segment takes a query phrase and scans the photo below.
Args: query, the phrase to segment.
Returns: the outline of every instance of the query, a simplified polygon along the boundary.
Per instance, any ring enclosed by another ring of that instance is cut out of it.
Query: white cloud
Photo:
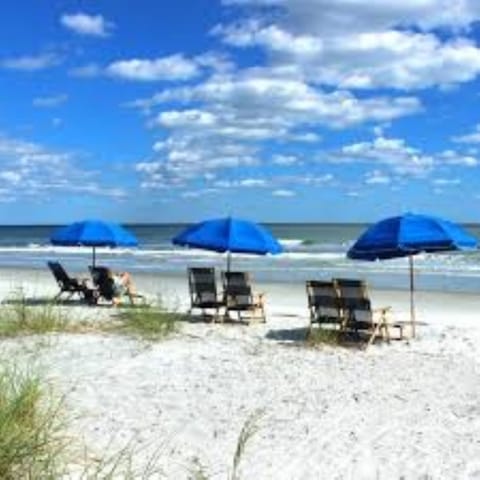
[[[388,165],[397,175],[414,175],[412,176],[424,175],[433,169],[435,161],[432,156],[424,154],[419,150],[406,144],[403,139],[393,138],[378,137],[370,142],[361,142],[344,146],[339,151],[331,152],[328,157],[329,161],[336,162],[359,162]]]
[[[432,180],[432,183],[437,186],[453,186],[460,185],[461,181],[457,178],[438,178]]]
[[[214,34],[221,35],[226,43],[239,47],[259,46],[269,52],[272,65],[288,66],[302,72],[312,82],[344,88],[368,89],[382,87],[404,89],[413,89],[434,86],[446,86],[474,79],[480,72],[480,50],[476,45],[476,39],[467,37],[469,25],[480,18],[480,6],[472,0],[453,3],[448,0],[375,1],[361,0],[286,0],[275,3],[283,9],[282,14],[258,13],[233,24],[221,25],[212,30]],[[435,27],[450,28],[449,35],[440,35]],[[250,1],[242,4],[257,5],[267,5],[261,1]]]
[[[451,165],[455,165],[467,167],[476,167],[479,163],[477,158],[470,155],[464,155],[460,153],[453,150],[445,150],[437,155],[437,159],[439,163]]]
[[[60,94],[56,95],[43,97],[38,97],[34,98],[32,103],[34,107],[47,108],[51,108],[56,107],[64,103],[68,100],[68,95],[64,94]]]
[[[78,67],[73,68],[68,71],[71,76],[82,78],[91,78],[96,77],[102,74],[102,67],[94,63],[91,63],[86,65]]]
[[[262,179],[257,179],[250,178],[248,179],[244,179],[239,181],[239,185],[243,187],[249,187],[247,188],[256,187],[263,187],[267,184],[266,180]]]
[[[282,197],[291,197],[295,196],[295,192],[291,190],[282,189],[278,189],[271,192],[273,196]]]
[[[473,144],[477,144],[480,143],[480,124],[476,124],[474,128],[473,132],[464,135],[458,136],[453,137],[452,141],[459,143]]]
[[[475,157],[462,154],[453,150],[447,150],[430,154],[423,153],[420,149],[410,146],[403,139],[380,136],[371,141],[361,142],[343,146],[340,150],[322,153],[319,157],[319,161],[327,161],[335,163],[351,163],[360,162],[372,165],[383,165],[389,167],[394,175],[401,176],[425,176],[435,169],[443,166],[454,165],[468,168],[475,167],[480,163]],[[369,183],[384,183],[382,176],[379,174],[371,177]]]
[[[480,18],[480,6],[476,0],[465,0],[452,2],[451,0],[391,0],[387,2],[383,0],[222,0],[224,5],[238,5],[264,7],[278,7],[283,9],[283,15],[277,15],[283,23],[287,23],[295,30],[313,31],[319,28],[329,31],[336,30],[341,27],[355,31],[360,31],[370,28],[376,30],[399,26],[408,27],[415,24],[424,31],[438,27],[449,27],[453,29],[466,28]]]
[[[299,163],[299,160],[297,156],[291,155],[287,155],[277,154],[272,157],[272,163],[276,164],[277,165],[288,166],[293,165]]]
[[[384,174],[378,170],[374,170],[374,171],[367,173],[366,177],[365,178],[365,183],[368,184],[378,185],[381,184],[388,184],[392,181],[391,180],[389,176]]]
[[[186,58],[181,53],[169,56],[155,59],[137,59],[119,60],[114,62],[107,66],[105,70],[106,74],[113,77],[125,79],[133,81],[142,81],[146,82],[172,80],[186,80],[194,77],[199,74],[199,68],[195,62]]]
[[[419,100],[414,97],[372,97],[361,99],[346,91],[326,92],[309,84],[294,76],[285,76],[284,72],[273,69],[259,68],[236,73],[235,75],[214,75],[205,82],[192,86],[164,90],[149,99],[137,100],[133,102],[133,106],[148,110],[173,101],[185,104],[200,103],[207,105],[210,112],[215,113],[226,135],[248,137],[256,139],[294,137],[298,134],[296,130],[319,124],[340,128],[368,121],[386,121],[419,111],[421,107]],[[308,140],[319,140],[318,135],[308,135]]]
[[[122,189],[109,187],[105,185],[101,185],[94,181],[95,172],[84,169],[78,167],[78,159],[72,154],[68,152],[60,152],[48,149],[39,144],[0,135],[0,177],[3,181],[2,186],[8,197],[23,198],[27,197],[41,199],[49,196],[57,192],[88,193],[93,195],[120,198],[125,195]],[[5,196],[0,192],[0,197]]]
[[[42,70],[56,66],[61,63],[61,58],[57,55],[53,53],[43,53],[43,54],[27,56],[11,57],[0,61],[0,66],[6,69],[30,72]]]
[[[82,35],[100,37],[107,37],[114,27],[113,23],[106,21],[102,15],[91,15],[80,12],[73,14],[63,14],[60,19],[61,24],[65,27],[78,34]]]

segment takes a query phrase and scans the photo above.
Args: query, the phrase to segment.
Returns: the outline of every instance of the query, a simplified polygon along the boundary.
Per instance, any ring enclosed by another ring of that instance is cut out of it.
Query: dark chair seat
[[[213,320],[219,316],[219,311],[224,305],[223,300],[218,297],[216,284],[215,269],[212,267],[190,267],[188,270],[188,277],[190,297],[190,313],[195,309],[201,310],[203,316],[207,315],[207,310],[214,310],[215,314]]]
[[[222,273],[222,277],[224,292],[224,300],[226,308],[226,316],[231,311],[237,311],[238,319],[242,321],[242,312],[248,312],[250,319],[257,318],[264,322],[266,321],[264,305],[264,294],[254,294],[252,288],[250,275],[246,272],[236,272],[228,271]]]
[[[60,298],[62,294],[68,294],[68,298],[69,298],[76,294],[88,303],[94,303],[94,289],[89,288],[86,281],[78,279],[74,277],[70,277],[63,267],[60,262],[49,261],[47,264],[53,275],[60,289],[59,293],[55,297],[55,299]]]
[[[310,330],[315,323],[320,326],[327,325],[339,328],[344,320],[340,306],[340,301],[337,289],[333,281],[310,280],[306,282],[307,299],[310,316]]]

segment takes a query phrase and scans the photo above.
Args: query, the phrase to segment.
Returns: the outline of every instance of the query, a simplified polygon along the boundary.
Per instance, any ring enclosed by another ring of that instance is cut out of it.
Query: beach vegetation
[[[117,313],[114,320],[111,324],[104,326],[107,330],[140,338],[144,340],[153,341],[161,340],[178,331],[180,322],[184,319],[185,315],[175,310],[168,309],[160,302],[153,306],[144,305],[134,308],[129,308],[123,309]]]
[[[257,409],[247,418],[243,425],[238,437],[236,447],[233,458],[231,475],[230,480],[239,480],[240,478],[238,470],[242,459],[244,456],[247,446],[259,429],[259,422],[266,412],[262,409]]]
[[[63,311],[57,307],[53,302],[46,302],[41,304],[35,305],[30,304],[24,294],[20,292],[0,308],[0,337],[11,337],[24,335],[47,334],[45,333],[67,331],[69,327],[66,317]]]
[[[335,346],[339,346],[342,342],[342,337],[340,331],[335,329],[321,328],[312,328],[307,332],[306,339],[306,345],[313,347],[317,347],[323,345]]]
[[[61,401],[46,401],[42,385],[38,376],[28,371],[21,371],[17,368],[9,367],[0,369],[0,477],[4,480],[31,479],[52,479],[61,478],[62,468],[60,457],[66,446],[65,438],[62,434]]]

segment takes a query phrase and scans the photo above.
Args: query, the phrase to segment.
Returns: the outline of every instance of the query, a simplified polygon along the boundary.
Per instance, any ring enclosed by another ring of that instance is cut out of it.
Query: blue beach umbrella
[[[53,245],[66,246],[92,246],[92,263],[95,267],[95,248],[102,246],[114,247],[121,246],[138,246],[138,241],[134,235],[121,226],[115,223],[98,220],[87,220],[76,222],[58,229],[51,235],[50,240]]]
[[[407,213],[401,216],[393,217],[382,220],[371,226],[363,233],[349,250],[347,254],[348,258],[371,261],[405,257],[409,257],[410,277],[410,311],[413,337],[415,334],[414,274],[413,256],[422,252],[434,252],[475,249],[478,241],[460,226],[450,221],[433,216]]]
[[[231,253],[247,253],[251,254],[264,255],[268,253],[275,254],[282,252],[283,250],[280,244],[266,228],[254,222],[236,218],[229,217],[225,218],[207,220],[193,225],[189,227],[173,238],[172,242],[176,245],[186,246],[218,252],[228,252],[227,267],[230,271]]]

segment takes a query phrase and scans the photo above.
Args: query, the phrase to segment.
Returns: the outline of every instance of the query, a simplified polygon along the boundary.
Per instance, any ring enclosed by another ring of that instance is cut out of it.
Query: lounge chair
[[[314,323],[318,323],[319,326],[327,325],[340,328],[344,319],[340,305],[340,299],[336,285],[333,281],[325,281],[311,280],[306,282],[307,299],[310,316],[310,331]]]
[[[86,285],[86,281],[74,277],[70,277],[63,267],[60,262],[48,261],[47,264],[53,275],[60,289],[59,293],[53,298],[58,299],[65,293],[68,294],[68,298],[70,298],[76,294],[82,299],[90,303],[94,303],[94,290],[90,288]]]
[[[96,288],[97,296],[96,294],[97,301],[101,299],[105,300],[114,304],[116,299],[119,295],[115,288],[114,281],[110,276],[108,267],[100,266],[88,266],[92,277],[93,283]],[[137,293],[133,294],[125,290],[122,296],[128,296],[131,304],[134,304],[134,298],[139,298],[145,300],[144,296]]]
[[[214,320],[219,317],[219,309],[224,306],[224,302],[218,297],[216,284],[215,269],[212,267],[190,267],[188,270],[188,277],[190,297],[190,306],[189,313],[191,314],[194,309],[200,309],[203,316],[207,316],[207,310],[214,310],[216,315],[211,318]]]
[[[250,319],[256,318],[264,322],[266,321],[264,305],[264,294],[255,294],[252,292],[251,279],[249,274],[245,272],[234,272],[228,271],[222,273],[222,279],[224,291],[224,298],[226,310],[225,316],[229,316],[230,311],[236,311],[238,316],[238,320],[242,322],[242,313],[248,312]]]
[[[376,338],[380,336],[390,342],[390,328],[398,328],[400,331],[400,338],[403,338],[403,326],[400,324],[390,324],[387,319],[387,314],[391,309],[391,307],[385,307],[372,309],[366,282],[362,280],[337,278],[333,280],[337,288],[340,300],[340,307],[343,313],[345,319],[344,328],[348,331],[353,331],[359,338],[362,331],[369,336],[367,346],[371,344]]]

